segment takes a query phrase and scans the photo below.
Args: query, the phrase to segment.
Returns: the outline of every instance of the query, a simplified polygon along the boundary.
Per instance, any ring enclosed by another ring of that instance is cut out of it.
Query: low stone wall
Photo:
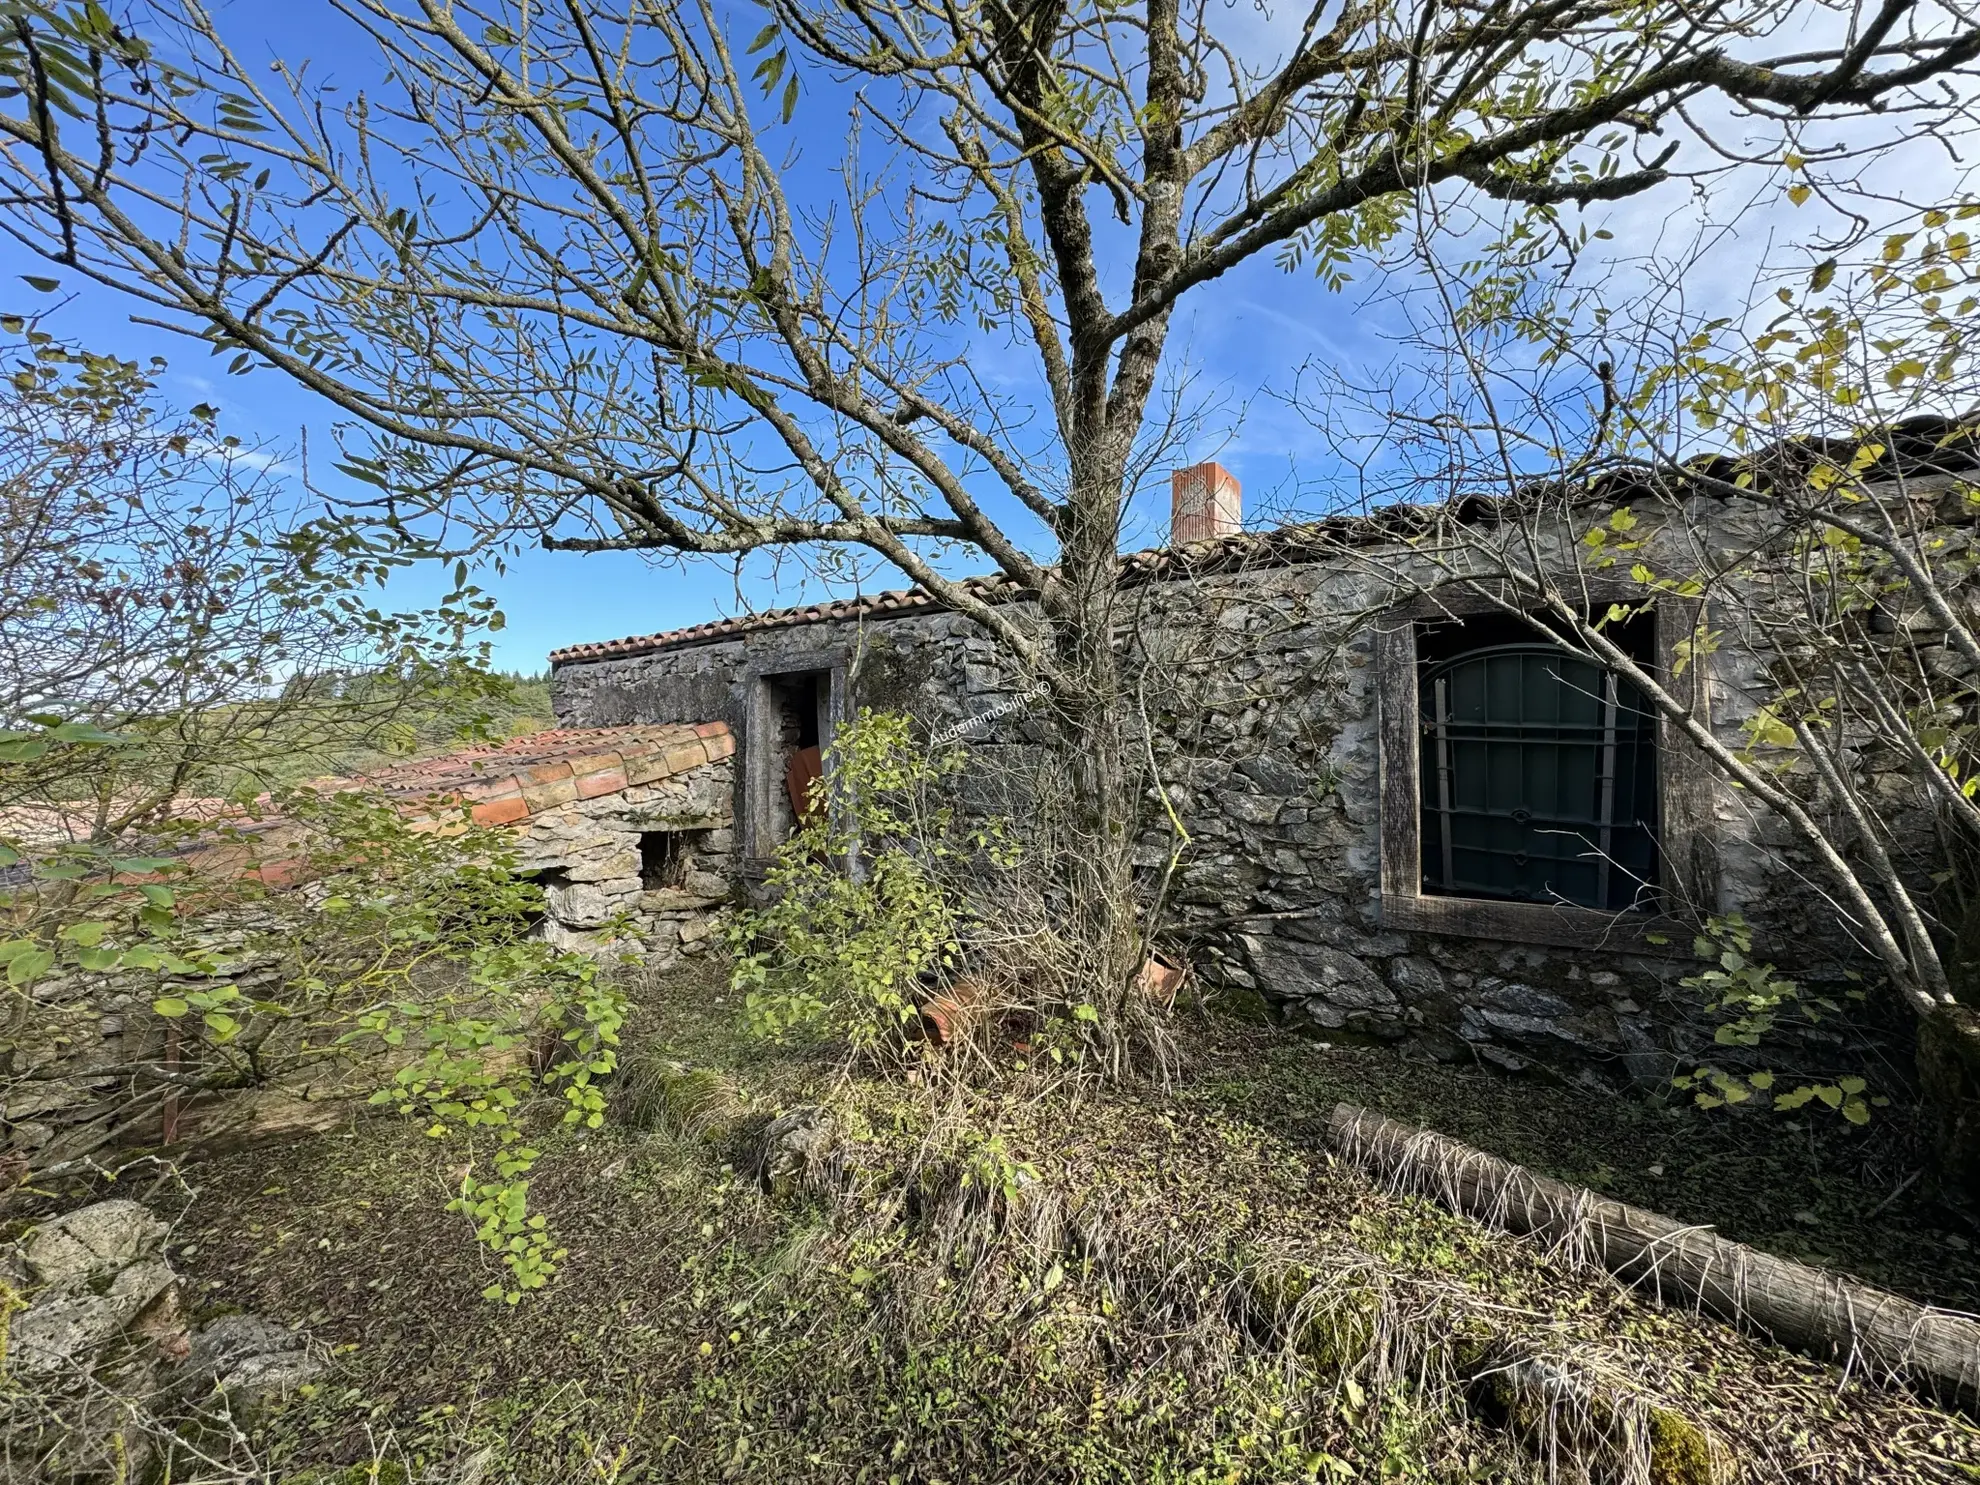
[[[732,897],[735,833],[733,828],[734,760],[727,756],[695,769],[609,795],[574,801],[534,815],[520,828],[520,869],[539,878],[547,900],[543,936],[560,946],[590,952],[635,946],[655,967],[665,968],[716,943]],[[672,845],[663,848],[652,837],[671,837]]]
[[[7,1480],[123,1481],[159,1478],[161,1440],[181,1430],[205,1431],[250,1420],[284,1396],[323,1377],[328,1365],[308,1337],[259,1316],[235,1312],[196,1327],[192,1306],[165,1254],[168,1225],[135,1201],[99,1202],[35,1224],[0,1250],[0,1281],[14,1310],[7,1322],[8,1405],[0,1409],[0,1454],[12,1467],[0,1473]]]

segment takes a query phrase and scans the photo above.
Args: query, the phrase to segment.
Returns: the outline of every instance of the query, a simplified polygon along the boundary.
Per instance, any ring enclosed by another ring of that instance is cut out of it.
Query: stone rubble
[[[208,1427],[218,1405],[237,1421],[323,1375],[324,1365],[303,1336],[257,1316],[235,1314],[194,1331],[178,1277],[164,1254],[169,1227],[138,1202],[113,1198],[39,1222],[0,1254],[0,1279],[13,1310],[6,1327],[7,1408],[0,1416],[0,1459],[33,1461],[38,1478],[83,1480],[143,1478],[163,1429]]]

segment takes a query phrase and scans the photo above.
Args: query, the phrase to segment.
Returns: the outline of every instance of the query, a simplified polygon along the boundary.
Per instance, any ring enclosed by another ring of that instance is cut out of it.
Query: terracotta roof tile
[[[556,729],[439,757],[412,760],[360,777],[320,781],[317,787],[372,790],[411,809],[436,801],[472,802],[474,819],[483,823],[518,823],[533,814],[576,799],[591,799],[623,791],[635,772],[640,782],[652,782],[733,752],[734,741],[725,722],[588,729]]]

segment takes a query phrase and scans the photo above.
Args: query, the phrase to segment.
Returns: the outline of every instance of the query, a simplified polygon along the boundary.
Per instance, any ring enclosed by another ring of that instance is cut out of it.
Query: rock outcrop
[[[0,1255],[0,1302],[7,1310],[5,1366],[0,1389],[0,1479],[82,1481],[142,1479],[173,1430],[205,1427],[218,1403],[236,1421],[322,1373],[304,1337],[259,1317],[233,1314],[195,1333],[177,1275],[164,1254],[169,1227],[138,1202],[120,1199],[96,1203],[37,1224]]]

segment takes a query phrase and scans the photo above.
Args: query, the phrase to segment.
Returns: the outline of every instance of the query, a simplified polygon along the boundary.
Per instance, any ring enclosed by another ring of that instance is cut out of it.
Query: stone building
[[[545,913],[535,932],[558,946],[595,952],[611,944],[636,949],[662,967],[707,945],[732,894],[734,734],[724,722],[551,730],[442,756],[410,760],[362,776],[325,781],[314,787],[364,792],[389,802],[415,821],[443,826],[465,806],[476,824],[508,828],[516,833],[518,870],[543,888]],[[284,844],[293,828],[277,816],[239,832],[242,840],[207,852],[196,870],[226,865],[221,856],[245,856],[265,882],[281,885],[293,872]]]
[[[516,831],[519,866],[545,893],[541,936],[561,946],[594,951],[614,942],[636,947],[662,967],[707,945],[731,893],[734,735],[723,722],[550,730],[491,746],[406,763],[343,783],[390,799],[406,812],[443,820],[448,809],[467,804],[475,822]]]
[[[1378,1039],[1516,1071],[1537,1065],[1600,1081],[1663,1082],[1677,1050],[1711,1040],[1697,997],[1679,982],[1697,972],[1690,925],[1713,913],[1742,912],[1759,926],[1764,949],[1807,979],[1841,979],[1854,955],[1787,833],[1724,785],[1624,681],[1564,652],[1545,630],[1451,578],[1448,560],[1426,557],[1406,510],[1251,533],[1240,527],[1236,481],[1214,464],[1175,476],[1175,546],[1123,557],[1120,631],[1151,673],[1165,789],[1189,837],[1175,899],[1178,935],[1206,978],[1249,989],[1318,1035]],[[921,592],[903,591],[742,616],[671,632],[579,645],[552,654],[554,707],[565,726],[610,727],[722,720],[741,741],[734,778],[734,872],[758,875],[789,828],[789,762],[865,706],[907,710],[935,737],[960,737],[980,778],[1047,740],[1028,683],[986,633]],[[1672,567],[1762,543],[1770,517],[1757,501],[1641,496],[1635,561]],[[1736,744],[1764,686],[1763,662],[1731,641],[1685,671],[1716,734]],[[1619,631],[1632,657],[1668,677],[1701,615],[1695,603],[1669,597]],[[1589,603],[1644,599],[1644,587],[1596,567],[1583,580]],[[1168,859],[1173,839],[1151,807],[1141,857],[1151,872]],[[977,581],[977,596],[1022,608],[1031,600],[1000,580]]]

